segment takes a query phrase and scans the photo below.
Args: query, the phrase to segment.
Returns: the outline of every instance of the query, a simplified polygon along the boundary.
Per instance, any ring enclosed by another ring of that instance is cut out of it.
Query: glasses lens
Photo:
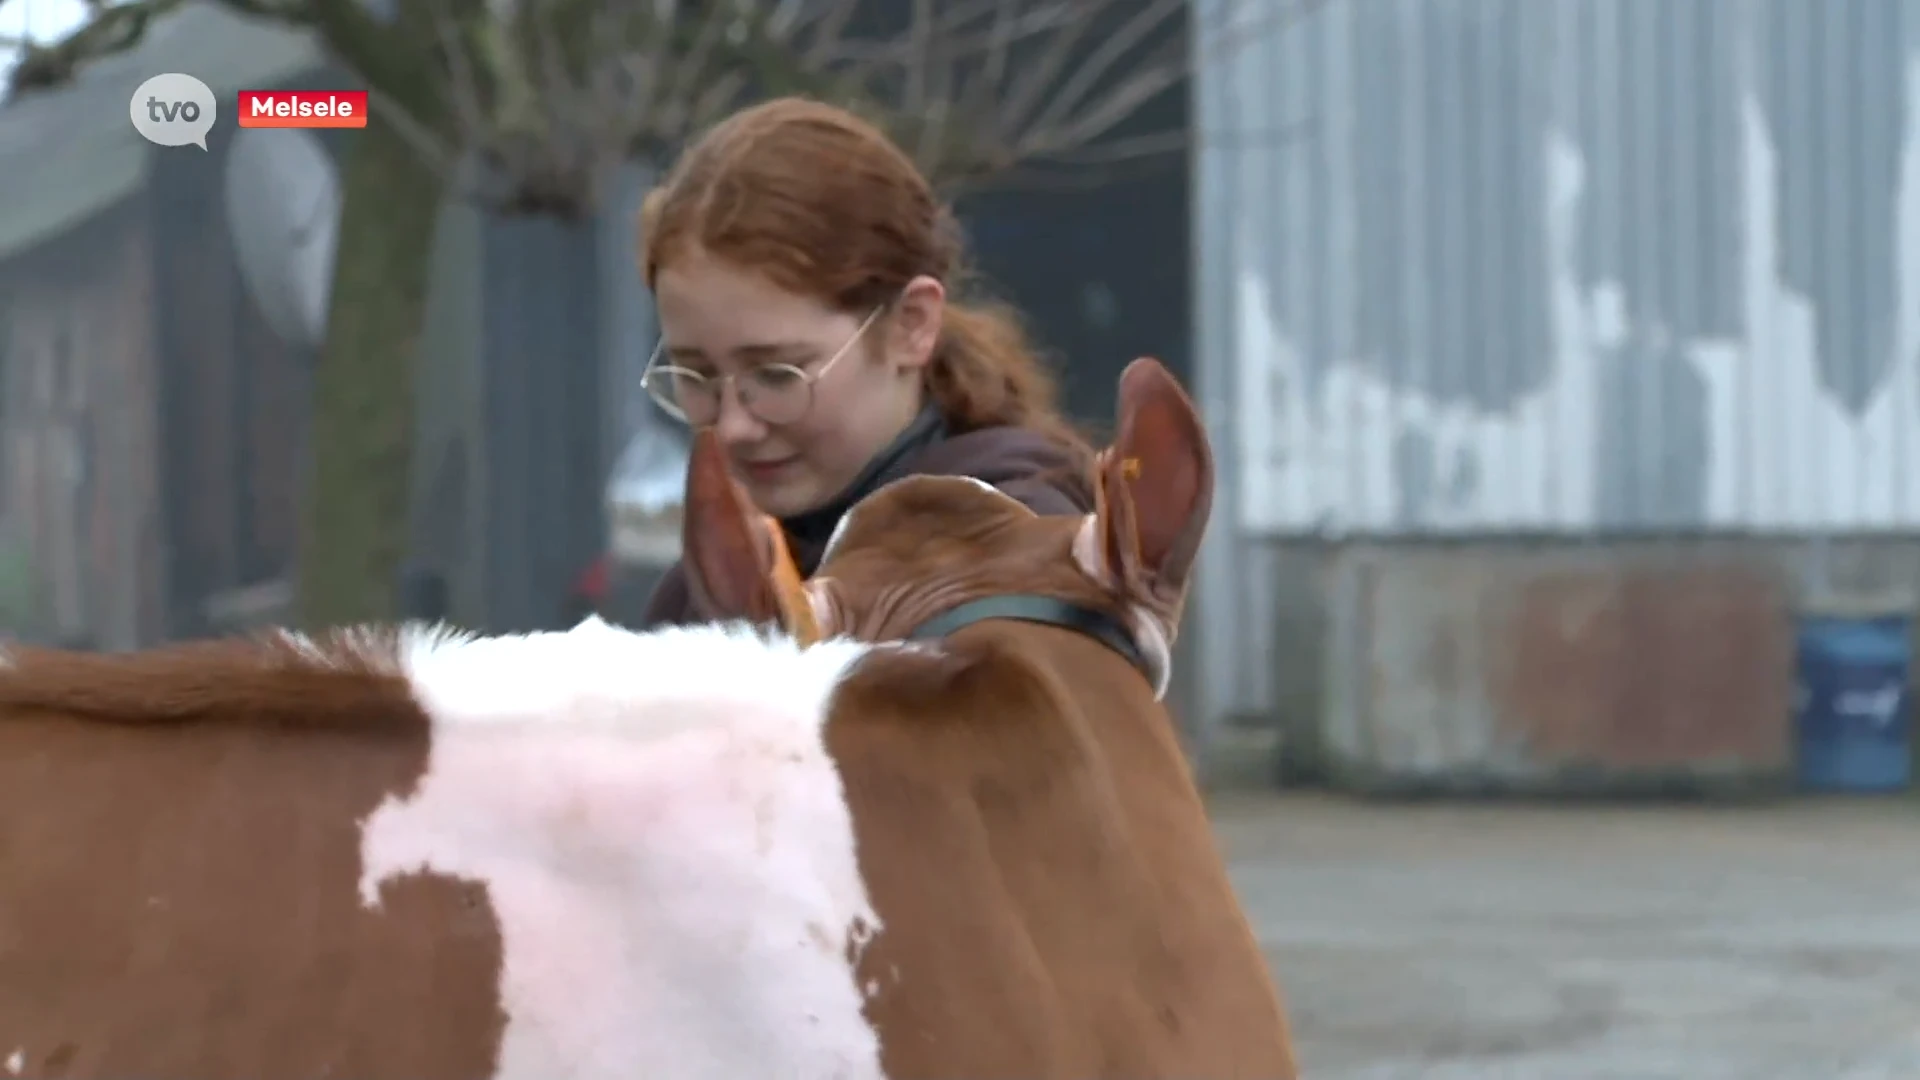
[[[796,422],[806,415],[811,404],[812,382],[801,368],[785,364],[766,364],[743,374],[739,381],[742,405],[764,423],[779,425]]]
[[[644,380],[644,388],[663,408],[690,424],[700,426],[712,423],[718,414],[718,394],[716,384],[705,376],[687,369],[668,366],[651,369]]]

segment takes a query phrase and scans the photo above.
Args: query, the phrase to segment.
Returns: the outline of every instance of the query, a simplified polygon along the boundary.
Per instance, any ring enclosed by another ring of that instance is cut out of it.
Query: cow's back
[[[1228,885],[1169,728],[1141,722],[1138,678],[1068,699],[1054,675],[1108,654],[1073,634],[1048,633],[1012,646],[1043,664],[978,662],[967,631],[942,650],[873,648],[842,642],[806,649],[721,627],[635,635],[589,625],[569,634],[420,645],[373,638],[185,649],[130,656],[16,655],[0,672],[0,1066],[24,1077],[214,1079],[266,1076],[524,1080],[781,1075],[810,1078],[1291,1077],[1277,1001]]]
[[[1076,671],[1114,671],[1114,657],[1090,639],[1057,630],[1004,624],[954,636],[946,653],[910,651],[870,656],[840,690],[827,735],[848,787],[865,879],[883,928],[859,966],[889,1077],[1076,1078],[1099,1076],[1287,1079],[1296,1075],[1283,1010],[1264,960],[1233,893],[1203,809],[1171,729],[1143,681],[1128,671],[1116,680],[1072,678]]]
[[[124,656],[14,655],[0,669],[0,1076],[170,1080],[338,1077],[377,1080],[625,1080],[641,1075],[711,1080],[764,1076],[880,1080],[878,1044],[846,953],[874,922],[856,863],[852,821],[822,735],[833,687],[867,647],[845,642],[805,650],[739,626],[632,634],[591,621],[569,633],[483,639],[389,631],[191,647]]]
[[[272,652],[240,643],[131,658],[22,654],[0,679],[0,1059],[21,1077],[122,1078],[384,1076],[450,1078],[490,1076],[502,1019],[494,989],[502,957],[490,907],[472,885],[430,873],[390,882],[374,907],[361,903],[361,823],[387,799],[406,793],[421,776],[428,755],[428,724],[399,677],[365,670],[281,680],[259,670]],[[113,714],[112,701],[144,700],[140,715]],[[91,685],[61,684],[62,665]],[[33,680],[22,699],[23,666]]]

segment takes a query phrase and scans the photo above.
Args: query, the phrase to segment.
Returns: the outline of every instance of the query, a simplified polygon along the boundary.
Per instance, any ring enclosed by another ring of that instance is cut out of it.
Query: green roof
[[[325,56],[311,35],[274,22],[237,15],[215,3],[193,2],[151,25],[142,43],[124,53],[85,65],[71,85],[21,95],[0,106],[0,259],[58,235],[125,198],[143,183],[152,152],[199,153],[195,148],[158,148],[145,143],[130,125],[128,104],[134,90],[151,75],[169,72],[189,73],[205,81],[221,100],[224,112],[219,123],[229,123],[238,90],[272,85],[323,65]]]

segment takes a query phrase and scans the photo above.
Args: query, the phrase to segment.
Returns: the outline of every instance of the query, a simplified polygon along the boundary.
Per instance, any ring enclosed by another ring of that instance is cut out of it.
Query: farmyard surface
[[[1889,1080],[1920,1077],[1920,801],[1800,802],[1741,808],[1371,805],[1321,797],[1227,796],[1214,801],[1213,812],[1241,894],[1287,994],[1305,1075],[1320,1080]]]

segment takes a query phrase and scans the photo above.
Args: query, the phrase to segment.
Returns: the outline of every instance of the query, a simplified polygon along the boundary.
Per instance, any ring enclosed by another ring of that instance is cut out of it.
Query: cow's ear
[[[713,621],[741,620],[781,626],[807,644],[818,638],[812,607],[777,522],[757,510],[742,487],[731,476],[715,434],[709,429],[696,433],[690,454],[685,495],[682,565],[698,613]]]
[[[822,634],[816,606],[789,548],[784,533],[777,520],[762,514],[760,521],[773,553],[772,568],[769,578],[783,627],[802,645],[810,645],[820,640]]]
[[[1204,426],[1189,398],[1169,372],[1154,359],[1141,358],[1129,365],[1121,377],[1115,442],[1100,455],[1096,480],[1097,512],[1088,519],[1079,549],[1084,568],[1135,602],[1146,605],[1167,620],[1169,631],[1176,623],[1210,514],[1214,477],[1212,457]]]

